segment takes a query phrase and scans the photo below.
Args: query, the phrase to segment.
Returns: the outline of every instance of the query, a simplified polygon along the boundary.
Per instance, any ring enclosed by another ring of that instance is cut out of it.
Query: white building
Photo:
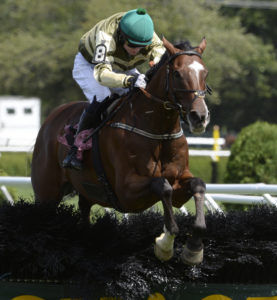
[[[0,151],[32,151],[35,141],[37,135],[40,127],[40,114],[41,106],[40,99],[36,98],[27,98],[19,96],[0,96]]]

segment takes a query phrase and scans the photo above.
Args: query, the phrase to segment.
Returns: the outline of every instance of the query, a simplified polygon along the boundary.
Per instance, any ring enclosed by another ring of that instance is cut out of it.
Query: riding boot
[[[73,143],[69,151],[62,164],[64,168],[74,168],[78,170],[82,169],[82,162],[76,158],[77,150],[78,150],[77,146]],[[84,110],[80,118],[77,130],[74,138],[74,142],[77,135],[83,130],[90,128],[91,120],[93,116],[94,115],[89,114],[86,110]]]
[[[100,102],[96,101],[96,99],[84,110],[81,116],[75,136],[75,140],[77,138],[76,137],[81,131],[92,128],[95,128],[100,124],[101,120],[101,114],[103,111],[107,106],[107,102],[108,98],[107,97],[104,101]],[[74,168],[78,170],[82,170],[82,161],[81,161],[76,157],[77,151],[77,145],[76,147],[74,143],[73,144],[62,164],[64,168]]]

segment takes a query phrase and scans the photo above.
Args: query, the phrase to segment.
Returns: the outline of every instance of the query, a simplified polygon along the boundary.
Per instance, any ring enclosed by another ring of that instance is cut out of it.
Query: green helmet
[[[153,38],[154,28],[153,22],[151,18],[147,13],[145,9],[141,8],[128,11],[122,18],[119,24],[121,31],[130,44],[141,46],[145,46],[151,44],[152,38]]]

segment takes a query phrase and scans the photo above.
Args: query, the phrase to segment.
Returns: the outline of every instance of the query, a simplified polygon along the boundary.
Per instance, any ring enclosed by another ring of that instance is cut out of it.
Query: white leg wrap
[[[173,255],[174,252],[173,251],[175,235],[171,235],[166,229],[164,226],[164,233],[163,233],[158,237],[156,238],[155,243],[155,249],[154,247],[155,254],[157,258],[163,261],[169,260]]]
[[[198,251],[193,251],[189,249],[188,248],[185,244],[184,247],[183,251],[181,255],[181,260],[182,258],[183,263],[190,265],[196,265],[200,264],[203,260],[203,249],[202,249]]]

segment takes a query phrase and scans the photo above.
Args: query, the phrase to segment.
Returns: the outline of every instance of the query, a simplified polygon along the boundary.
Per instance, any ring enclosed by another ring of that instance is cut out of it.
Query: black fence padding
[[[57,280],[61,282],[72,282],[80,284],[88,293],[99,291],[99,297],[103,296],[103,290],[107,295],[120,296],[126,299],[142,299],[147,295],[157,286],[164,286],[165,292],[173,291],[187,283],[273,284],[277,283],[277,208],[265,206],[256,207],[246,211],[229,211],[226,216],[219,214],[210,214],[206,215],[207,233],[204,239],[205,250],[203,263],[195,267],[186,266],[180,261],[180,256],[188,235],[189,229],[194,220],[193,216],[176,215],[176,220],[181,232],[175,239],[175,255],[169,262],[161,262],[154,256],[153,247],[155,238],[161,234],[163,226],[163,217],[160,213],[150,212],[139,214],[132,214],[127,218],[119,219],[113,214],[95,216],[94,221],[89,225],[83,224],[79,212],[70,207],[62,205],[55,209],[48,207],[42,207],[22,201],[13,206],[3,204],[0,208],[0,277],[28,279],[39,280]]]

